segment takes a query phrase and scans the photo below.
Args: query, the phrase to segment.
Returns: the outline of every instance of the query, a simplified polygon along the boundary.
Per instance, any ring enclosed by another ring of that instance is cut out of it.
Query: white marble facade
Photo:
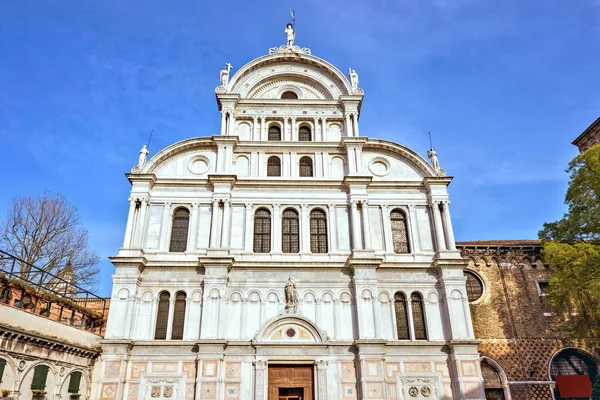
[[[452,179],[417,153],[397,143],[360,136],[358,123],[363,97],[355,71],[351,82],[334,66],[293,44],[276,48],[247,64],[229,78],[230,64],[222,72],[216,95],[222,121],[220,135],[187,139],[163,149],[147,161],[143,148],[139,163],[128,176],[132,186],[124,243],[112,261],[116,267],[110,313],[101,359],[101,376],[94,396],[103,399],[268,399],[268,367],[276,363],[314,365],[314,399],[483,399],[477,349],[466,296],[463,261],[455,247],[446,188]],[[317,254],[311,244],[311,214],[315,209],[326,216],[326,248]],[[173,214],[183,208],[190,214],[183,251],[172,251]],[[270,214],[268,252],[255,252],[255,217],[260,209]],[[409,251],[397,253],[390,213],[401,211],[407,227]],[[407,298],[408,338],[399,338],[394,298],[399,291]],[[292,209],[298,216],[297,248],[286,248],[282,238],[287,230],[282,213]],[[426,338],[418,338],[410,298],[414,292],[423,298]],[[297,283],[298,312],[286,312],[285,284],[290,277]],[[268,176],[270,156],[279,158],[280,176]],[[313,176],[300,176],[300,159],[309,157]],[[160,295],[169,292],[167,311],[159,317]],[[158,318],[166,320],[164,339],[156,339]],[[277,125],[282,140],[269,140],[269,130]],[[176,307],[177,293],[185,293],[185,299]],[[184,318],[183,330],[173,322]]]

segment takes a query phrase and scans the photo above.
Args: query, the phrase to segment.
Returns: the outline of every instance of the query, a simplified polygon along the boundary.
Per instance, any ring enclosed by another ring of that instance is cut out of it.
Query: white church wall
[[[146,244],[147,248],[151,250],[155,250],[159,249],[161,231],[162,227],[164,206],[160,205],[151,204],[149,208],[149,217],[147,231]]]
[[[245,207],[242,205],[235,205],[232,207],[231,230],[231,241],[230,246],[232,250],[243,250],[244,248],[245,221]]]
[[[156,295],[150,290],[143,290],[137,308],[137,315],[135,318],[135,327],[133,335],[133,339],[145,340],[149,340],[153,339],[153,331],[155,316],[154,304],[156,303]]]
[[[371,238],[371,245],[373,250],[385,250],[384,235],[382,222],[382,217],[381,210],[379,206],[368,206],[369,214],[369,224],[370,222],[369,230]]]
[[[193,177],[204,176],[215,171],[216,169],[216,152],[211,150],[196,150],[182,153],[173,157],[160,166],[155,172],[157,177]]]

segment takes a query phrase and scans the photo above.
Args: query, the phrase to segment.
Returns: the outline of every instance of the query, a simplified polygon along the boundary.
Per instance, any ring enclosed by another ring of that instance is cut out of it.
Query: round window
[[[475,274],[468,271],[464,271],[464,275],[467,279],[466,284],[466,288],[469,302],[476,302],[482,297],[484,288],[483,287],[483,283],[479,277]]]

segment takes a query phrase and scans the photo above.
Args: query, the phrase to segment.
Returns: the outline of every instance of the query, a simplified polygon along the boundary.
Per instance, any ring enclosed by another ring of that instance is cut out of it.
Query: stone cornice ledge
[[[157,179],[156,175],[152,173],[141,174],[137,173],[127,173],[125,174],[131,185],[135,182],[145,182],[149,183],[151,188],[155,183],[156,183]]]

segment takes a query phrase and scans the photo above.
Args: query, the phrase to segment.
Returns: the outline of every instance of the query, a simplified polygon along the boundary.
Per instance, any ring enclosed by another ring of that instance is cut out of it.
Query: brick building
[[[594,145],[600,143],[600,117],[597,119],[572,142],[573,145],[577,146],[580,152],[583,152]]]
[[[588,349],[581,343],[568,339],[564,329],[569,322],[569,315],[557,314],[544,298],[551,271],[544,263],[541,254],[542,246],[539,240],[508,240],[504,241],[488,241],[458,242],[457,246],[469,263],[465,273],[467,277],[467,288],[475,336],[480,342],[481,367],[487,399],[561,399],[555,384],[555,375],[580,375],[587,372],[593,382],[600,366],[598,349]]]

